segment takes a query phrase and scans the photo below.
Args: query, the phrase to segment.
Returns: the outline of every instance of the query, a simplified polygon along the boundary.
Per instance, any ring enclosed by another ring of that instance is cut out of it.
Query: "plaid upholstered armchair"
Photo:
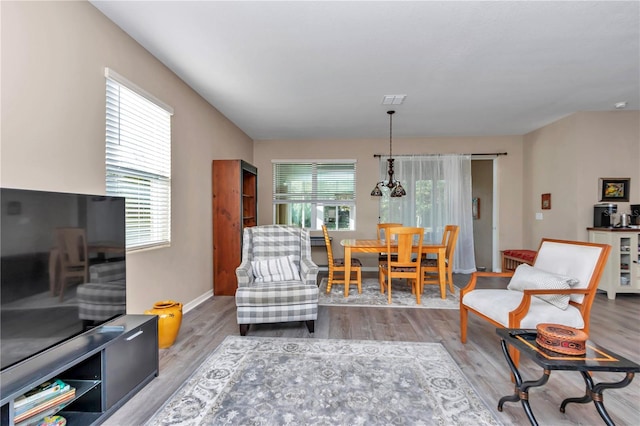
[[[311,259],[309,232],[301,228],[278,225],[266,225],[244,228],[242,262],[236,270],[238,285],[235,297],[237,308],[237,319],[242,337],[247,334],[250,324],[305,321],[310,333],[313,333],[318,307],[318,290],[317,281],[318,267]]]

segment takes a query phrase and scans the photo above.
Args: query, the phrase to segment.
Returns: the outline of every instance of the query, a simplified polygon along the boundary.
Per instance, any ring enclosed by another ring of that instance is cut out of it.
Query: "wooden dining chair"
[[[357,258],[351,258],[350,276],[355,273],[355,279],[349,279],[348,284],[345,275],[345,264],[343,258],[334,258],[332,248],[331,241],[326,226],[322,224],[322,229],[327,251],[328,263],[328,281],[326,291],[326,293],[330,293],[331,289],[334,284],[343,284],[345,285],[357,284],[358,292],[360,295],[362,292],[362,273],[361,275],[362,266],[361,261]]]
[[[446,271],[441,272],[446,274],[446,277],[445,285],[448,285],[452,294],[455,293],[452,275],[453,267],[453,258],[458,237],[459,231],[459,226],[455,225],[446,225],[444,231],[441,244],[446,246],[445,253],[445,265]],[[438,268],[438,259],[428,258],[424,257],[421,263],[422,275],[422,287],[426,284],[435,284],[439,285],[439,276],[440,272]]]
[[[377,223],[377,239],[380,241],[388,236],[388,228],[395,227],[399,227],[404,226],[400,223]],[[387,262],[387,254],[380,252],[379,255],[378,263]]]
[[[392,297],[391,290],[393,278],[406,278],[412,287],[412,293],[416,295],[417,304],[420,304],[421,270],[421,263],[424,232],[424,228],[420,227],[391,227],[387,229],[386,243],[387,260],[379,264],[379,281],[382,294],[387,290],[388,299],[388,303],[391,304]]]

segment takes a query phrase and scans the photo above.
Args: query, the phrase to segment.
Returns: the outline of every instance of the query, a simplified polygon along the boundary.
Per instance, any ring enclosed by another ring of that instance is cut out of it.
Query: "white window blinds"
[[[293,162],[278,162],[274,164],[274,201],[290,201],[294,202],[299,201],[330,203],[334,201],[355,201],[356,173],[356,161],[346,162],[313,162],[309,163]]]
[[[173,110],[111,70],[106,69],[106,195],[121,196],[126,197],[126,243],[128,249],[143,248],[170,244],[171,231],[171,117]]]
[[[355,230],[356,168],[356,160],[318,160],[310,162],[273,160],[273,189],[274,223],[286,225],[298,226],[314,230],[319,230],[323,224],[332,230]]]

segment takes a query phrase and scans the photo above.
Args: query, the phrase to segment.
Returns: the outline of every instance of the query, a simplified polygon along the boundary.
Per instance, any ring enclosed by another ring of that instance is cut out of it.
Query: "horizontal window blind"
[[[356,161],[347,162],[326,162],[292,163],[282,162],[274,163],[273,178],[273,194],[275,202],[298,202],[302,201],[329,204],[343,203],[351,201],[355,203],[356,173]]]
[[[171,112],[163,105],[159,105],[151,101],[146,93],[142,94],[122,83],[123,78],[111,78],[107,74],[106,85],[106,194],[126,197],[126,241],[128,249],[141,248],[169,244],[171,232]]]

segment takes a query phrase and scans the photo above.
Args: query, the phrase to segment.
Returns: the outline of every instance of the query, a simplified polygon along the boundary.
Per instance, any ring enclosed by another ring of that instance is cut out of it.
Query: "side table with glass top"
[[[497,328],[496,332],[501,339],[501,346],[507,362],[515,380],[515,387],[514,394],[502,397],[498,404],[498,411],[502,411],[503,403],[520,401],[532,425],[538,424],[533,414],[529,401],[528,392],[530,388],[542,386],[547,383],[552,370],[577,371],[581,373],[586,385],[585,395],[581,397],[567,398],[560,404],[560,411],[564,413],[568,403],[588,403],[593,401],[599,414],[607,425],[615,425],[604,406],[603,392],[607,389],[623,388],[633,381],[635,373],[640,372],[640,365],[608,350],[590,341],[586,342],[586,354],[581,356],[571,355],[565,355],[545,349],[536,343],[536,329],[519,329]],[[543,375],[537,380],[523,381],[521,376],[510,355],[508,349],[509,345],[518,350],[522,356],[528,357],[544,369]],[[625,374],[624,378],[618,382],[604,383],[594,383],[591,372],[619,372]]]

